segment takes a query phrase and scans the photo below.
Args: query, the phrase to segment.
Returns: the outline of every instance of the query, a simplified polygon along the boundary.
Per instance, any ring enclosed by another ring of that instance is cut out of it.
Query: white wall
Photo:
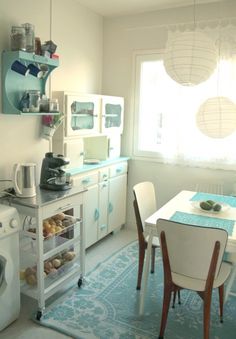
[[[131,157],[129,169],[128,184],[128,194],[127,225],[130,227],[135,227],[132,203],[133,197],[132,188],[135,183],[145,180],[149,180],[155,183],[158,194],[158,206],[162,205],[175,194],[182,189],[192,189],[196,182],[208,179],[210,181],[225,181],[225,193],[230,193],[232,184],[236,180],[236,176],[233,172],[166,165],[155,162],[136,161],[132,160],[133,126],[133,117],[134,115],[132,103],[133,87],[133,53],[138,50],[157,49],[164,49],[167,37],[167,25],[193,21],[193,7],[185,7],[131,16],[107,19],[104,22],[104,61],[103,84],[103,92],[109,94],[125,96],[125,128],[122,140],[122,154]],[[197,6],[195,11],[196,17],[196,21],[201,20],[216,19],[236,16],[236,1],[227,1],[220,4],[214,4]]]
[[[42,42],[51,39],[56,43],[58,47],[56,52],[60,57],[60,66],[51,74],[51,90],[68,90],[84,92],[96,93],[100,92],[102,79],[103,33],[103,18],[93,12],[78,4],[77,0],[52,0],[52,20],[50,23],[50,0],[0,0],[0,21],[1,25],[0,34],[0,50],[10,50],[10,34],[12,26],[28,22],[35,25],[35,34],[40,37]],[[23,116],[0,114],[0,137],[1,142],[0,179],[10,179],[13,164],[17,162],[35,162],[37,165],[37,179],[39,182],[41,163],[45,153],[49,150],[49,143],[40,137],[41,123],[41,117]],[[3,112],[0,105],[0,113]]]

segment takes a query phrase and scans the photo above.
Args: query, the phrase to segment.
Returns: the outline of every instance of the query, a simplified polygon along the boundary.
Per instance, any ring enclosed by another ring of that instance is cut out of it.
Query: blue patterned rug
[[[76,286],[63,295],[52,304],[47,307],[39,323],[44,326],[49,327],[75,338],[88,339],[98,338],[103,339],[153,339],[158,337],[162,304],[163,273],[160,252],[157,253],[155,274],[150,274],[148,281],[148,291],[145,302],[144,316],[139,316],[138,312],[140,291],[136,291],[138,247],[137,242],[133,242],[97,266],[95,270],[88,274],[84,283],[80,289]],[[202,339],[202,301],[196,293],[188,291],[181,291],[181,305],[176,304],[175,309],[170,308],[165,336],[166,339]],[[236,339],[236,297],[229,297],[224,310],[224,324],[219,323],[218,310],[218,293],[214,290],[212,305],[210,338],[215,339]]]

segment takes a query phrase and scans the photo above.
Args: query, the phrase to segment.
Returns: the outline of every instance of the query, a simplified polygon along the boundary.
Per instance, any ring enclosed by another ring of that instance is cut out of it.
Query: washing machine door
[[[12,260],[11,259],[7,253],[0,253],[0,296],[3,295],[4,292],[7,286],[13,278]]]
[[[0,287],[2,286],[3,278],[4,278],[5,264],[5,260],[1,255],[0,257]]]
[[[6,260],[1,254],[0,257],[0,295],[2,295],[6,287],[5,274]]]

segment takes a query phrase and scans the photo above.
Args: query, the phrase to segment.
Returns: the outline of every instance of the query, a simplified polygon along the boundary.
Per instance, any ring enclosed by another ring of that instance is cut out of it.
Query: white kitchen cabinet
[[[117,134],[112,135],[108,136],[108,158],[111,159],[119,158],[120,157],[121,147],[121,135]]]
[[[85,231],[85,248],[87,248],[93,244],[98,240],[98,220],[99,216],[98,203],[98,184],[87,187],[87,191],[85,195],[84,215]]]
[[[98,95],[88,94],[84,94],[73,92],[54,91],[52,97],[58,99],[59,107],[63,112],[65,117],[62,124],[58,129],[57,134],[60,133],[60,137],[78,137],[89,134],[94,134],[99,132],[99,125],[100,103],[100,98]]]
[[[108,234],[108,198],[109,180],[108,182],[109,172],[108,167],[103,168],[98,170],[99,174],[99,202],[98,207],[99,211],[98,226],[98,240],[99,240]]]
[[[73,186],[78,187],[81,189],[85,189],[87,190],[84,195],[83,216],[84,223],[85,243],[85,248],[87,248],[96,242],[98,238],[98,220],[99,216],[98,201],[98,188],[99,190],[98,183],[99,180],[98,175],[98,171],[89,171],[81,175],[77,175],[72,177]]]
[[[110,233],[119,228],[125,223],[126,211],[127,172],[127,161],[122,161],[110,166],[111,165],[105,165],[89,172],[89,170],[85,173],[72,176],[73,186],[78,186],[87,190],[84,195],[84,213],[85,247],[87,248]]]
[[[60,110],[63,111],[65,118],[61,126],[59,126],[56,132],[57,138],[59,133],[61,137],[79,137],[87,135],[103,134],[107,135],[122,134],[123,130],[124,112],[124,98],[115,96],[109,96],[97,94],[84,94],[74,92],[54,91],[52,97],[58,99]]]
[[[127,184],[127,162],[111,166],[109,170],[110,171],[109,186],[109,195],[108,218],[108,233],[113,231],[125,223],[126,215],[126,206]]]
[[[52,95],[54,99],[58,100],[59,106],[64,115],[64,119],[55,132],[52,138],[52,151],[58,154],[62,154],[72,160],[67,167],[71,169],[82,166],[84,160],[97,159],[103,161],[109,159],[113,159],[120,156],[121,140],[121,135],[123,131],[124,111],[124,99],[121,97],[92,94],[82,94],[74,92],[55,91]]]
[[[124,224],[125,224],[126,212],[126,196],[127,180],[127,176],[126,174],[113,178],[112,177],[109,181],[109,203],[108,212],[109,210],[108,219],[108,231],[111,232],[113,231]]]
[[[84,159],[84,139],[82,138],[78,138],[70,140],[62,139],[53,139],[52,146],[53,144],[53,152],[57,154],[62,154],[66,157],[69,158],[69,163],[66,167],[66,169],[71,169],[79,167],[83,165]]]

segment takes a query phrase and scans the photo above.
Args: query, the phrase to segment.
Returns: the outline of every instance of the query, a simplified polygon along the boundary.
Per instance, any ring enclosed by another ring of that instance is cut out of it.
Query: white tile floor
[[[21,308],[20,317],[16,321],[0,332],[0,339],[66,339],[71,338],[60,333],[36,324],[30,318],[33,312],[33,311],[37,309],[37,301],[25,296],[21,296]],[[137,232],[130,230],[124,228],[117,232],[113,234],[108,236],[97,244],[93,246],[87,251],[86,256],[86,272],[91,271],[98,263],[102,261],[116,251],[137,238]]]

